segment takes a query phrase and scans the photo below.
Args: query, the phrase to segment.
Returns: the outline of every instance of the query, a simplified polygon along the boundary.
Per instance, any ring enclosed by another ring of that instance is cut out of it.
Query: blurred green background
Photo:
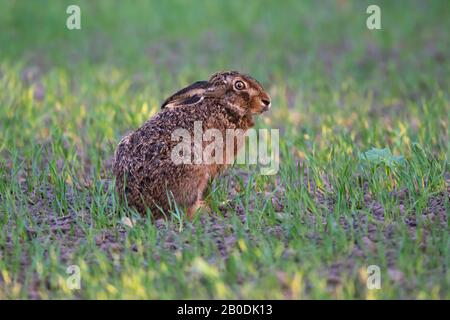
[[[321,80],[337,81],[350,77],[364,81],[361,85],[372,86],[371,82],[382,74],[389,87],[396,87],[399,79],[405,79],[421,71],[425,82],[442,80],[448,71],[448,63],[434,63],[435,59],[445,61],[448,57],[450,4],[446,1],[312,1],[284,1],[280,3],[267,0],[242,2],[238,1],[173,0],[169,1],[134,1],[130,3],[109,0],[89,1],[19,1],[7,0],[1,2],[0,27],[1,59],[10,63],[17,61],[40,63],[43,67],[58,66],[66,68],[75,74],[81,66],[110,65],[134,72],[158,74],[162,77],[168,74],[177,77],[193,77],[193,70],[203,77],[219,69],[235,69],[250,72],[264,81],[275,75],[285,81],[298,82],[306,86]],[[82,14],[82,30],[69,31],[65,26],[67,15],[64,10],[70,4],[79,4]],[[374,31],[366,29],[366,9],[369,4],[379,4],[382,15],[382,30]]]

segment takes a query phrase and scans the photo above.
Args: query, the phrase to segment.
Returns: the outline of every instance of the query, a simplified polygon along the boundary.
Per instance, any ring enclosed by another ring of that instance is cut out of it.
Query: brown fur
[[[253,115],[266,111],[270,105],[270,97],[256,80],[246,75],[233,71],[213,74],[209,80],[196,83],[174,94],[163,103],[162,110],[146,122],[140,128],[124,137],[120,142],[115,153],[114,172],[116,179],[116,188],[122,200],[126,200],[128,204],[144,215],[148,208],[154,216],[161,216],[162,211],[167,212],[174,209],[173,199],[179,207],[187,209],[188,216],[192,217],[197,208],[201,206],[203,193],[209,181],[226,168],[226,164],[175,164],[171,158],[172,149],[180,142],[171,140],[172,133],[179,128],[183,128],[193,134],[195,121],[202,121],[204,131],[211,128],[219,129],[225,139],[226,129],[240,129],[244,132],[254,125]],[[243,81],[246,89],[240,90],[236,89],[235,85],[236,81]],[[240,146],[234,148],[231,154],[234,158]],[[223,154],[225,158],[226,151],[224,146]],[[211,142],[204,142],[204,147]]]

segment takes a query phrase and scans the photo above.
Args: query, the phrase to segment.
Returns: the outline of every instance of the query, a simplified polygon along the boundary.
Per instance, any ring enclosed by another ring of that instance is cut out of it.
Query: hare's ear
[[[175,93],[165,100],[161,106],[161,109],[163,109],[177,101],[176,105],[181,104],[184,100],[187,104],[191,104],[200,100],[201,97],[205,91],[208,86],[208,81],[198,81],[186,87]]]

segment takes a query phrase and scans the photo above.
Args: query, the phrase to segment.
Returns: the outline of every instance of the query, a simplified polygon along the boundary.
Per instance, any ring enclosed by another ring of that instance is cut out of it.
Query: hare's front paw
[[[187,213],[188,218],[191,220],[192,220],[196,213],[204,212],[206,213],[210,212],[210,208],[206,202],[202,200],[197,200],[195,204],[188,208]]]

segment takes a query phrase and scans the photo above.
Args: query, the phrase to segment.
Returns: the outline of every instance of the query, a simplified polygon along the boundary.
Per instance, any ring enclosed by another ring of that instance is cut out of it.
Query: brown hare
[[[159,112],[147,121],[138,129],[122,138],[115,153],[114,172],[116,179],[116,188],[120,198],[143,214],[149,209],[153,217],[157,217],[174,209],[175,204],[180,208],[186,209],[188,217],[192,218],[197,209],[203,205],[202,197],[209,180],[221,172],[231,163],[242,143],[233,145],[233,150],[226,150],[226,145],[220,146],[226,159],[221,163],[177,163],[173,158],[173,150],[181,142],[173,137],[173,132],[181,128],[194,135],[195,123],[201,123],[201,130],[216,129],[225,137],[227,129],[239,129],[240,135],[254,125],[253,116],[268,110],[270,106],[270,96],[254,78],[234,71],[214,73],[208,81],[199,81],[179,91],[164,101]],[[202,142],[202,148],[212,142]]]

